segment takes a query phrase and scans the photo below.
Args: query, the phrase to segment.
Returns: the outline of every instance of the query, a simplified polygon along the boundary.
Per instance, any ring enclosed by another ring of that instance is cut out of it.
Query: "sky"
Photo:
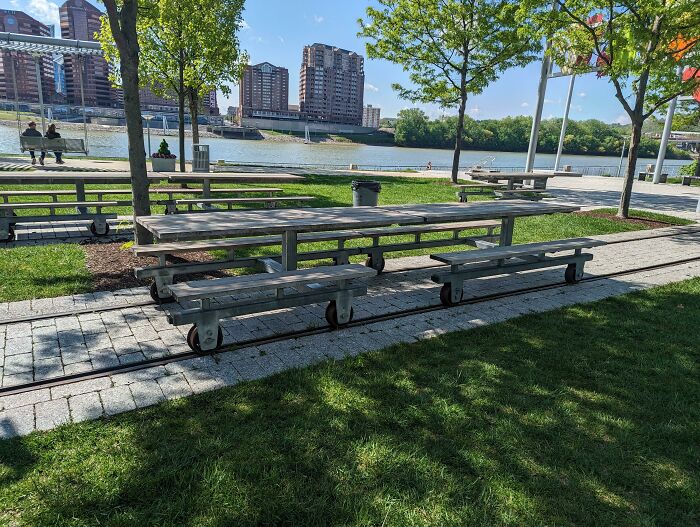
[[[351,50],[365,55],[365,40],[357,36],[359,30],[358,19],[364,17],[367,6],[374,4],[373,0],[248,0],[243,15],[244,21],[240,33],[241,47],[249,53],[251,63],[269,62],[289,69],[289,104],[298,103],[299,70],[304,46],[318,42]],[[533,115],[541,63],[535,62],[524,68],[515,68],[507,71],[481,94],[469,99],[467,113],[475,119],[498,118],[519,115]],[[455,109],[442,109],[435,105],[419,105],[400,99],[390,86],[394,83],[408,84],[408,74],[399,66],[386,61],[365,59],[365,81],[364,102],[381,108],[381,117],[393,117],[403,108],[421,107],[431,118],[457,113]],[[597,79],[593,73],[576,79],[570,117],[577,120],[594,118],[609,122],[628,123],[627,117],[614,95],[613,88],[606,79]],[[0,8],[22,10],[45,23],[58,23],[58,3],[47,0],[0,0]],[[563,116],[569,77],[549,80],[543,116],[547,118]],[[234,85],[228,98],[219,94],[219,106],[224,113],[229,105],[238,106],[238,89]],[[100,9],[102,5],[93,0]]]

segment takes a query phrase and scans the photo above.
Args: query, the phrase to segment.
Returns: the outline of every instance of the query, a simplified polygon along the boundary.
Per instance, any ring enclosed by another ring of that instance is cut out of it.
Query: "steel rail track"
[[[130,364],[98,369],[86,372],[46,379],[0,389],[0,397],[19,394],[38,389],[55,387],[117,374],[121,374],[200,357],[213,356],[238,349],[338,331],[328,325],[316,328],[233,343],[224,346],[208,353],[187,352],[138,362]],[[454,306],[449,307],[437,304],[393,312],[354,320],[340,329],[345,329],[414,315],[455,308],[461,306],[479,304],[498,299],[507,298],[564,287],[576,287],[563,281],[485,295],[466,299]],[[580,281],[587,283],[690,263],[700,261],[699,256],[588,277]]]

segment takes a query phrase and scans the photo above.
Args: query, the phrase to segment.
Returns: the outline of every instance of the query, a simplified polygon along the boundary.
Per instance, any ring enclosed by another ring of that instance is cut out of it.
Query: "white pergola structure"
[[[85,154],[88,149],[87,121],[84,92],[83,63],[82,57],[87,55],[102,56],[103,52],[99,43],[92,41],[84,41],[2,32],[0,32],[0,50],[12,51],[29,54],[34,57],[39,102],[41,114],[42,132],[45,132],[45,115],[39,56],[47,54],[51,55],[60,54],[78,56],[78,68],[85,141]],[[19,120],[20,113],[15,64],[14,57],[10,59],[15,98],[15,108]]]

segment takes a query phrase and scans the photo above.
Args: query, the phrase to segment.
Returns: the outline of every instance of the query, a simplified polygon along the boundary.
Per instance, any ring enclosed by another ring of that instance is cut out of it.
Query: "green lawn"
[[[91,291],[90,273],[85,268],[83,247],[73,244],[55,245],[50,248],[35,248],[1,249],[0,254],[0,270],[14,278],[0,285],[0,301],[11,301],[65,295]],[[513,243],[523,243],[590,235],[596,235],[640,229],[640,225],[624,224],[610,219],[567,214],[517,219]],[[405,177],[375,178],[382,183],[381,204],[455,202],[455,188],[446,180]],[[315,198],[309,205],[314,207],[348,206],[352,203],[351,177],[333,176],[308,176],[303,183],[279,185],[287,195],[309,195]],[[332,241],[318,244],[301,244],[301,250],[329,249],[336,246]],[[390,253],[388,257],[430,254],[434,249]],[[653,215],[655,219],[675,224],[693,223],[686,220],[660,215]],[[382,243],[396,243],[410,241],[412,236],[383,238]],[[277,254],[279,247],[254,249],[256,255]],[[449,233],[425,235],[423,239],[450,238]],[[368,240],[352,240],[347,243],[348,247],[366,245]],[[131,214],[130,208],[122,207],[116,210],[121,214]],[[35,185],[21,187],[27,189],[44,189],[48,187]],[[352,261],[363,261],[365,257],[354,257]],[[50,188],[71,188],[58,185]],[[124,196],[114,196],[115,199],[125,199]],[[318,262],[308,262],[303,265],[313,265]],[[251,250],[240,254],[254,254]],[[162,212],[158,206],[154,212]],[[258,185],[240,185],[249,187]]]
[[[17,526],[160,525],[216,526],[233,525],[457,526],[470,525],[535,526],[687,526],[700,524],[700,477],[698,449],[700,442],[700,350],[695,329],[700,325],[700,278],[662,288],[511,321],[300,370],[96,422],[69,425],[53,431],[0,443],[0,524]]]

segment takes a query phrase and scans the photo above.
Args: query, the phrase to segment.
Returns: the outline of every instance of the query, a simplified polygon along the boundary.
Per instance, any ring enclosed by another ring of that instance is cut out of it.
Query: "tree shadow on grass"
[[[15,449],[26,449],[36,458],[13,490],[0,494],[10,507],[21,506],[23,519],[35,525],[81,523],[197,525],[471,525],[689,525],[699,522],[697,463],[700,382],[697,377],[698,349],[691,328],[697,327],[700,310],[700,280],[681,290],[679,286],[520,319],[334,363],[330,363],[124,415],[107,422],[83,424],[2,444],[2,463],[11,464]],[[10,497],[21,490],[27,494],[20,504]]]

